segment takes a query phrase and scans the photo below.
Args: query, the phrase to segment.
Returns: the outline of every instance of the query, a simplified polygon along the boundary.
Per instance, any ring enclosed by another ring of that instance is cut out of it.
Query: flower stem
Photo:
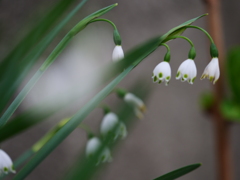
[[[188,38],[184,36],[174,36],[168,39],[167,40],[167,41],[172,39],[181,38],[187,40],[191,46],[192,47],[194,47],[194,45],[192,41]]]
[[[208,32],[202,28],[201,27],[189,25],[190,26],[186,26],[186,28],[194,28],[200,30],[205,33],[211,42],[212,43],[214,44],[214,41]]]
[[[116,25],[111,21],[107,19],[93,19],[95,20],[91,20],[88,24],[99,21],[109,22],[108,23],[113,26],[114,29],[117,29]]]

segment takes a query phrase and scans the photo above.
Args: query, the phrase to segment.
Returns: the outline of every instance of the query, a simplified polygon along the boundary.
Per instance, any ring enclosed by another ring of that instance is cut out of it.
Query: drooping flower
[[[14,169],[13,164],[11,159],[6,152],[0,149],[0,175],[4,173],[7,174],[10,172],[15,173],[16,171]]]
[[[95,153],[97,153],[100,148],[102,144],[99,138],[95,137],[93,137],[89,139],[86,146],[86,153],[87,157],[90,157],[95,155]],[[106,162],[111,162],[112,160],[111,154],[109,149],[106,147],[105,147],[98,159],[97,165],[98,164],[101,162],[103,163]]]
[[[100,133],[105,137],[110,134],[114,136],[113,138],[115,141],[118,137],[122,138],[122,139],[126,137],[127,133],[126,127],[124,123],[120,121],[119,121],[118,117],[115,113],[111,112],[109,112],[104,116],[102,121],[101,124],[100,129]],[[115,129],[115,133],[114,131]]]
[[[100,126],[100,133],[104,136],[106,137],[108,134],[113,133],[115,132],[112,132],[115,127],[118,126],[119,121],[117,115],[115,113],[111,112],[108,113],[104,116]],[[114,135],[114,139],[116,139],[118,135],[117,132],[117,130]]]
[[[212,58],[212,59],[206,67],[201,77],[201,79],[207,78],[212,82],[213,82],[214,85],[218,79],[219,79],[220,75],[219,63],[218,58]]]
[[[164,61],[160,63],[154,68],[153,72],[153,76],[152,76],[154,84],[155,83],[157,82],[160,83],[164,81],[165,81],[165,83],[167,86],[171,78],[171,69],[169,63],[165,61]]]
[[[182,82],[187,81],[190,83],[188,84],[193,84],[194,81],[196,77],[197,73],[196,65],[195,64],[194,60],[190,59],[188,59],[183,62],[182,63],[179,67],[177,72],[176,79],[181,79]]]
[[[135,113],[138,118],[141,119],[143,118],[143,114],[146,110],[146,107],[143,101],[139,98],[133,94],[128,92],[129,93],[126,93],[123,99],[125,99],[123,100],[134,107],[134,109]]]
[[[121,45],[116,45],[114,49],[112,54],[112,58],[113,62],[115,62],[119,61],[124,58],[124,53]]]

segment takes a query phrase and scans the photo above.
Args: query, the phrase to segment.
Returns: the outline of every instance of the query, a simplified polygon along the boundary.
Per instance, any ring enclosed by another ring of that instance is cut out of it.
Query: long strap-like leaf
[[[196,169],[202,165],[199,163],[195,164],[194,164],[183,167],[168,173],[161,176],[153,180],[173,180],[182,176],[189,173],[190,172]]]

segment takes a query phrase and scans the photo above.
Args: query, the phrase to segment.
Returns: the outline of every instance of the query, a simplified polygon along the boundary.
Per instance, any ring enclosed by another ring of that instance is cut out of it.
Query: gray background
[[[184,40],[179,39],[169,43],[172,52],[171,57],[172,79],[168,87],[163,84],[159,85],[151,83],[151,76],[153,68],[162,60],[165,52],[164,48],[157,50],[130,73],[120,85],[126,88],[131,88],[134,83],[140,79],[153,89],[146,101],[148,110],[143,121],[135,120],[134,126],[130,127],[128,137],[122,141],[113,155],[114,159],[96,179],[113,180],[132,179],[141,180],[152,179],[162,174],[191,163],[201,162],[204,166],[180,179],[191,180],[211,180],[217,178],[214,136],[214,131],[210,117],[203,113],[199,106],[199,96],[204,92],[212,89],[212,85],[206,80],[200,81],[199,77],[210,59],[208,47],[209,43],[205,35],[197,30],[189,29],[183,34],[192,39],[197,50],[196,64],[198,71],[198,77],[193,85],[174,80],[175,74],[180,63],[187,58],[189,46]],[[91,25],[79,34],[59,58],[51,67],[31,92],[18,111],[26,109],[42,100],[52,96],[70,91],[75,84],[89,83],[88,76],[94,83],[94,79],[97,75],[93,69],[109,63],[114,45],[112,38],[112,28],[104,23],[96,23]],[[202,1],[183,0],[155,0],[141,1],[137,0],[125,1],[118,1],[119,6],[104,16],[114,22],[121,33],[123,49],[127,51],[139,43],[157,35],[163,34],[171,28],[185,21],[207,12]],[[1,0],[0,5],[0,49],[2,58],[20,39],[19,33],[24,36],[25,30],[23,25],[42,16],[47,8],[51,7],[58,0]],[[77,155],[84,150],[86,139],[85,133],[78,128],[47,158],[28,176],[27,180],[60,179],[64,173]],[[1,144],[2,149],[6,150],[14,160],[44,134],[60,118],[70,116],[82,105],[80,101],[63,112],[52,117],[47,121]],[[236,0],[222,1],[223,28],[226,49],[238,44],[240,27],[238,23],[240,1]],[[89,0],[82,10],[66,28],[65,32],[83,17],[96,10],[116,2],[111,0],[99,1]],[[233,124],[231,134],[232,148],[235,172],[235,179],[240,179],[239,165],[239,124]],[[97,131],[102,117],[102,111],[97,109],[84,121]],[[114,107],[121,101],[112,95],[105,100]],[[194,24],[206,28],[207,18],[202,18]],[[44,60],[51,51],[47,50],[40,61]],[[52,48],[64,34],[63,32],[52,45]],[[80,91],[81,87],[77,87],[76,91]]]

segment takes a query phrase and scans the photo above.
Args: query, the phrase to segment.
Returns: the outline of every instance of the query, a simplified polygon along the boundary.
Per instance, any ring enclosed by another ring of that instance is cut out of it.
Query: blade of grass
[[[202,165],[199,163],[195,164],[194,164],[183,167],[168,173],[161,176],[153,180],[173,180],[182,176],[189,173],[190,172],[200,167]]]
[[[0,106],[0,112],[2,112],[4,108],[28,72],[29,70],[42,53],[52,41],[54,38],[60,31],[64,26],[73,16],[85,3],[87,0],[82,1],[60,22],[43,40],[42,38],[46,33],[59,18],[75,0],[70,0],[68,1],[62,0],[55,6],[53,10],[48,13],[45,17],[19,44],[2,62],[0,66],[0,85],[1,83],[0,90],[1,99]]]
[[[42,75],[47,69],[54,61],[67,45],[74,36],[83,29],[85,28],[89,21],[102,15],[106,13],[116,6],[117,6],[117,4],[113,4],[98,11],[88,16],[79,22],[77,25],[73,27],[56,47],[45,61],[43,64],[35,74],[17,96],[7,109],[2,116],[0,120],[0,127],[4,126],[5,124],[9,119],[21,103],[28,93],[40,78]]]

